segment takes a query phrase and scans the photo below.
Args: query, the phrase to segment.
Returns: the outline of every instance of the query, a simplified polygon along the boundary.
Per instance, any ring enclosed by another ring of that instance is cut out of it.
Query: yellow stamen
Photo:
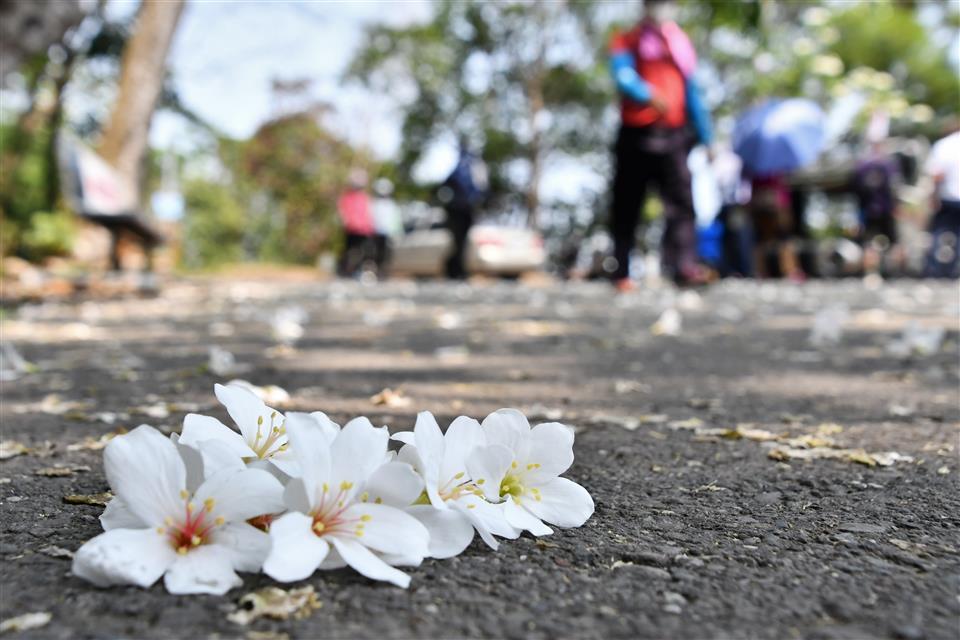
[[[340,489],[343,491],[350,490],[353,486],[353,482],[343,481],[340,485]]]
[[[356,537],[362,537],[363,535],[363,531],[361,530],[356,531]]]
[[[326,528],[325,524],[319,521],[314,523],[313,528],[314,531],[319,534],[324,532]]]
[[[360,497],[361,502],[367,502],[369,498],[369,494],[368,492],[364,492]]]
[[[208,498],[204,500],[204,505],[205,509],[207,512],[211,512],[214,508],[215,502],[213,498]]]
[[[474,504],[471,504],[467,505],[468,510],[469,509],[473,509],[476,508],[476,505]]]
[[[177,553],[181,555],[185,555],[188,551],[188,547],[184,546],[180,546],[177,550]]]
[[[535,469],[538,466],[534,463],[529,463],[526,468],[529,470]]]
[[[191,513],[194,509],[194,504],[195,503],[189,502],[186,506],[187,511]]]
[[[375,500],[375,504],[381,504],[382,502],[382,498],[378,497]]]
[[[264,421],[263,418],[263,416],[258,416],[257,423],[258,427],[262,425]]]
[[[459,479],[463,477],[466,474],[463,472],[458,472],[454,477],[455,479]]]
[[[361,521],[366,522],[372,520],[372,516],[368,514],[365,514],[360,517]]]
[[[189,497],[189,493],[185,490],[181,490],[180,493],[181,500],[182,499],[186,499]]]
[[[218,516],[215,520],[215,524],[218,526],[222,526],[225,522],[225,518],[222,516]]]
[[[482,485],[485,483],[485,479],[483,478],[481,478],[476,481],[477,486],[478,485]]]
[[[156,532],[157,530],[157,533],[162,535],[165,534],[165,530],[166,531],[164,527],[157,527]]]
[[[329,487],[328,483],[324,482],[322,486],[323,493],[327,493],[329,491]]]
[[[198,546],[202,543],[202,539],[199,535],[194,535],[191,539],[191,544],[194,546]]]
[[[515,461],[514,460],[511,464],[511,468],[515,469],[518,467],[518,463]]]

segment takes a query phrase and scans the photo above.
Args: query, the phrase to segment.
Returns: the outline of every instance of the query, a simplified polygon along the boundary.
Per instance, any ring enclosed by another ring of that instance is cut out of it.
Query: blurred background
[[[397,275],[464,277],[447,263],[458,232],[449,222],[458,171],[466,158],[477,198],[464,261],[467,273],[515,277],[534,272],[565,278],[601,277],[611,270],[607,217],[619,103],[607,56],[611,34],[635,25],[643,10],[642,1],[256,2],[69,0],[38,2],[3,0],[0,209],[5,297],[65,294],[102,273],[232,270],[239,265],[300,265],[327,274],[373,279]],[[698,51],[697,76],[717,134],[709,154],[696,149],[690,158],[701,257],[722,275],[751,275],[753,269],[736,267],[749,253],[729,211],[751,202],[732,149],[738,121],[750,109],[771,99],[801,98],[814,102],[823,114],[816,157],[789,174],[800,259],[807,276],[858,275],[873,268],[888,275],[929,275],[934,182],[924,169],[932,142],[955,130],[960,93],[960,6],[947,0],[874,2],[745,0],[741,2],[676,2],[676,19]],[[859,162],[880,143],[894,166],[898,252],[888,238],[870,238],[881,256],[870,266],[855,179]],[[632,276],[655,276],[662,207],[655,194],[644,205]],[[942,276],[956,269],[956,235],[941,240]]]

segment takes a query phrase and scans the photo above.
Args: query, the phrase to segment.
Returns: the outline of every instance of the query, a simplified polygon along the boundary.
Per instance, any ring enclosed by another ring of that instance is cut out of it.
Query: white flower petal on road
[[[380,467],[371,475],[364,488],[365,502],[381,503],[390,506],[404,508],[414,503],[424,490],[424,481],[411,465],[403,462],[394,461],[386,463]]]
[[[330,547],[324,539],[316,535],[312,529],[313,518],[302,513],[290,512],[273,521],[270,528],[271,550],[263,565],[263,571],[273,579],[283,582],[290,582],[305,579],[315,572],[328,554]]]
[[[164,583],[169,593],[178,595],[185,594],[203,594],[222,595],[231,589],[242,585],[242,580],[234,571],[230,552],[224,547],[217,545],[208,545],[193,550],[185,555],[176,554],[173,564],[165,574]]]
[[[270,424],[271,415],[278,412],[267,406],[263,401],[250,391],[238,385],[226,385],[216,384],[214,389],[216,397],[227,410],[231,418],[237,426],[245,441],[249,443],[255,440],[258,431],[262,431],[263,424]]]
[[[441,482],[454,477],[459,473],[468,471],[466,465],[467,458],[476,447],[486,445],[486,440],[483,429],[477,420],[464,416],[460,416],[453,420],[444,435],[444,454],[439,470]]]
[[[495,550],[499,547],[493,535],[513,539],[518,537],[520,532],[507,521],[504,512],[504,505],[491,503],[476,495],[465,495],[452,503],[452,506],[465,515],[471,522],[486,544]]]
[[[408,508],[407,512],[421,523],[429,533],[429,557],[444,559],[453,557],[460,554],[470,543],[474,536],[474,525],[466,515],[455,509],[438,510],[431,505],[416,505]]]
[[[214,440],[221,442],[239,458],[254,458],[258,455],[251,449],[243,435],[233,430],[215,418],[193,413],[185,415],[179,440],[180,444],[199,449],[204,442]]]
[[[75,555],[75,574],[101,585],[130,583],[148,587],[167,570],[165,582],[170,593],[221,593],[241,583],[234,570],[257,570],[268,548],[264,536],[246,523],[247,519],[269,515],[283,509],[283,486],[269,473],[244,467],[226,469],[207,478],[193,494],[185,486],[185,469],[175,444],[151,427],[142,426],[131,432],[114,438],[106,447],[105,464],[117,502],[105,517],[105,527],[136,517],[150,527],[135,529],[112,529],[85,544]]]
[[[328,444],[332,443],[341,430],[340,426],[329,418],[325,413],[318,411],[309,414],[314,420],[320,428]]]
[[[327,432],[320,422],[313,415],[302,413],[290,413],[286,419],[287,434],[290,442],[292,454],[298,463],[299,475],[307,487],[318,487],[327,480],[330,473],[330,442]]]
[[[389,582],[402,588],[408,588],[410,581],[410,576],[389,565],[362,544],[335,536],[331,536],[330,541],[346,563],[359,573],[371,579]]]
[[[508,522],[517,529],[521,530],[525,530],[537,536],[553,534],[552,529],[545,525],[541,520],[519,505],[512,499],[508,498],[504,504],[504,514]]]
[[[422,470],[425,487],[430,502],[438,509],[446,508],[438,492],[438,487],[440,480],[440,468],[444,453],[444,437],[433,415],[428,412],[420,412],[417,417],[414,429],[414,437],[415,445],[423,466]]]
[[[238,571],[251,572],[259,571],[271,548],[270,538],[267,533],[245,522],[233,522],[215,530],[212,536],[212,542],[216,545],[224,547],[230,554],[233,568]]]
[[[112,529],[141,529],[148,528],[150,525],[139,518],[126,506],[120,498],[115,496],[107,504],[105,509],[99,518],[101,525],[106,532]]]
[[[531,500],[527,499],[522,502],[525,508],[543,521],[562,527],[578,527],[584,524],[594,512],[594,501],[587,491],[580,485],[565,478],[558,477],[545,484],[540,486],[538,495],[540,499]]]
[[[387,452],[389,433],[385,427],[375,428],[367,418],[356,418],[345,425],[330,446],[331,478],[338,483],[344,482],[351,483],[354,491],[384,462]]]
[[[527,454],[527,440],[530,430],[529,422],[522,413],[514,409],[500,409],[489,415],[483,420],[482,424],[487,444],[492,445],[497,444],[502,445],[514,452],[518,458],[525,458]]]
[[[334,537],[345,539],[358,539],[359,543],[381,553],[425,557],[428,552],[428,544],[429,534],[426,528],[415,518],[404,511],[386,505],[367,503],[355,503],[344,510],[340,516],[343,520],[359,523],[357,530],[330,534]]]
[[[522,461],[525,468],[529,465],[540,465],[528,471],[528,476],[534,484],[539,480],[547,481],[558,476],[568,470],[574,460],[573,448],[574,440],[574,433],[572,429],[564,424],[554,422],[550,423],[539,424],[531,429],[529,436],[529,449],[528,459]]]
[[[72,566],[73,574],[101,587],[119,584],[133,584],[146,588],[155,583],[168,569],[178,556],[163,536],[158,535],[153,529],[113,529],[97,536],[87,542],[75,553]]]
[[[483,447],[477,447],[467,460],[467,467],[471,478],[487,499],[492,502],[497,502],[501,501],[500,490],[501,483],[515,458],[513,452],[505,446],[500,444],[493,444]]]
[[[183,504],[179,494],[186,489],[186,470],[176,446],[152,427],[143,424],[128,433],[111,439],[104,451],[104,467],[108,481],[114,492],[137,517],[150,526],[159,526],[170,513]]]
[[[275,513],[284,509],[283,494],[283,486],[268,472],[256,469],[228,470],[219,472],[205,481],[198,489],[195,495],[199,503],[211,502],[210,510],[212,515],[223,518],[227,521],[243,521],[265,514]]]

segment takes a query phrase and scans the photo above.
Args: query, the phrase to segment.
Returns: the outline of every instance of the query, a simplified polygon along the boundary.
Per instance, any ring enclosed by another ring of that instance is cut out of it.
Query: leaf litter
[[[316,610],[321,608],[322,604],[317,598],[313,586],[308,585],[300,588],[287,590],[271,586],[246,594],[239,599],[237,608],[226,616],[228,620],[236,624],[247,625],[262,617],[278,620],[286,620],[291,617],[298,620],[308,617]]]

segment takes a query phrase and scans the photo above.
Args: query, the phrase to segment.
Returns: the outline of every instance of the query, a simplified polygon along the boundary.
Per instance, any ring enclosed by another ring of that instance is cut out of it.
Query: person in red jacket
[[[610,66],[621,100],[621,126],[616,143],[611,228],[617,265],[613,278],[618,288],[624,290],[633,287],[629,278],[629,256],[635,245],[635,231],[649,184],[655,185],[665,208],[666,225],[662,241],[663,268],[680,284],[694,284],[707,281],[712,274],[697,261],[696,235],[690,172],[687,166],[687,154],[694,143],[710,144],[712,137],[709,115],[692,76],[696,65],[696,54],[688,37],[671,18],[675,5],[669,0],[645,0],[643,17],[631,31],[614,34],[610,44]]]
[[[339,259],[338,274],[342,277],[353,277],[368,257],[374,256],[372,246],[375,229],[369,196],[366,191],[367,180],[365,172],[354,170],[350,175],[347,189],[338,197],[337,208],[344,229],[345,243]]]

